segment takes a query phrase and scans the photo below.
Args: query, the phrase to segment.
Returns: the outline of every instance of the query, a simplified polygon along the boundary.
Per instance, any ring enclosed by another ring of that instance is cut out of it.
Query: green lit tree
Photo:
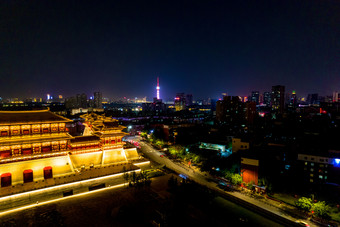
[[[185,156],[185,151],[184,147],[183,147],[179,145],[174,145],[176,146],[171,146],[169,149],[170,154],[180,158],[184,158]]]
[[[304,211],[309,212],[312,208],[313,207],[312,200],[311,198],[302,197],[296,202],[296,206],[300,209]]]
[[[330,211],[330,207],[324,202],[326,201],[320,201],[318,202],[313,204],[312,210],[313,210],[315,215],[319,217],[326,218],[330,217],[329,216]]]
[[[159,147],[160,149],[163,148],[165,143],[163,142],[165,141],[160,140],[156,140],[155,143],[155,145]]]
[[[197,163],[201,162],[201,157],[199,155],[193,154],[191,156],[192,162]]]
[[[233,173],[229,172],[231,171],[226,171],[225,174],[225,178],[230,181],[232,180]]]
[[[141,132],[140,136],[145,139],[147,139],[147,134],[148,136],[147,132]]]
[[[240,174],[233,174],[231,178],[231,183],[234,185],[240,185],[242,182],[242,178]]]

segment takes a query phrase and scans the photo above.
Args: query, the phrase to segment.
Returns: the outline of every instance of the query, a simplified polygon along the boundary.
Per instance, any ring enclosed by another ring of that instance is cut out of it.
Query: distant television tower
[[[159,81],[159,77],[157,77],[157,88],[156,86],[157,94],[157,98],[159,101],[160,97],[160,90]]]

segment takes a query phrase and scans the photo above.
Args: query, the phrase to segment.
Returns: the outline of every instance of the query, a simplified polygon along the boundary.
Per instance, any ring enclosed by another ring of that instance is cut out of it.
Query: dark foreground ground
[[[37,206],[31,209],[5,215],[0,217],[0,226],[112,226],[155,226],[158,222],[163,226],[271,226],[280,226],[280,225],[240,206],[230,202],[195,184],[190,183],[180,184],[181,179],[175,177],[172,181],[169,188],[169,179],[173,174],[167,174],[167,175],[153,179],[150,187],[110,189],[76,198],[72,198],[46,205]]]

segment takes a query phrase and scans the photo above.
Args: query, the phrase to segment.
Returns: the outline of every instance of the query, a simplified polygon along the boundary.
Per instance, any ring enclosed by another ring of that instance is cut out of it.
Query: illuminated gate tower
[[[123,126],[118,125],[118,121],[100,115],[92,114],[82,115],[89,130],[88,135],[73,137],[67,132],[67,124],[73,123],[73,121],[53,113],[48,110],[40,110],[38,111],[0,111],[0,174],[1,188],[6,188],[14,184],[30,183],[34,181],[74,174],[76,169],[89,168],[95,166],[101,166],[123,162],[128,162],[139,158],[136,148],[124,149],[122,139],[127,134],[122,132]]]
[[[96,164],[104,165],[114,163],[126,162],[130,160],[136,159],[139,157],[136,148],[126,149],[123,148],[124,143],[121,138],[129,134],[121,131],[127,127],[118,124],[118,120],[113,119],[110,117],[105,117],[106,114],[100,115],[93,113],[80,116],[85,120],[84,126],[89,130],[87,130],[92,137],[96,137],[100,141],[101,155],[102,155],[100,159],[96,158],[95,160],[99,160],[102,162]]]
[[[54,173],[56,175],[72,172],[71,166],[65,164],[70,162],[67,153],[67,147],[72,137],[67,133],[66,124],[73,121],[59,116],[47,110],[40,110],[38,111],[0,111],[0,163],[1,187],[9,186],[13,183],[27,183],[37,179],[45,179],[52,178]]]

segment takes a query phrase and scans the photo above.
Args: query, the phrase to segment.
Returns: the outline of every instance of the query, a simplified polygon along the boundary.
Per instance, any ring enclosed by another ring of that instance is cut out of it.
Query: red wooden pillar
[[[1,174],[1,187],[4,187],[11,186],[12,182],[11,177],[11,173],[3,173],[5,174]]]
[[[54,178],[53,177],[52,168],[53,167],[49,166],[47,167],[46,167],[43,169],[44,173],[44,179]]]
[[[33,182],[33,170],[31,169],[27,169],[29,170],[24,170],[23,175],[24,183]]]

